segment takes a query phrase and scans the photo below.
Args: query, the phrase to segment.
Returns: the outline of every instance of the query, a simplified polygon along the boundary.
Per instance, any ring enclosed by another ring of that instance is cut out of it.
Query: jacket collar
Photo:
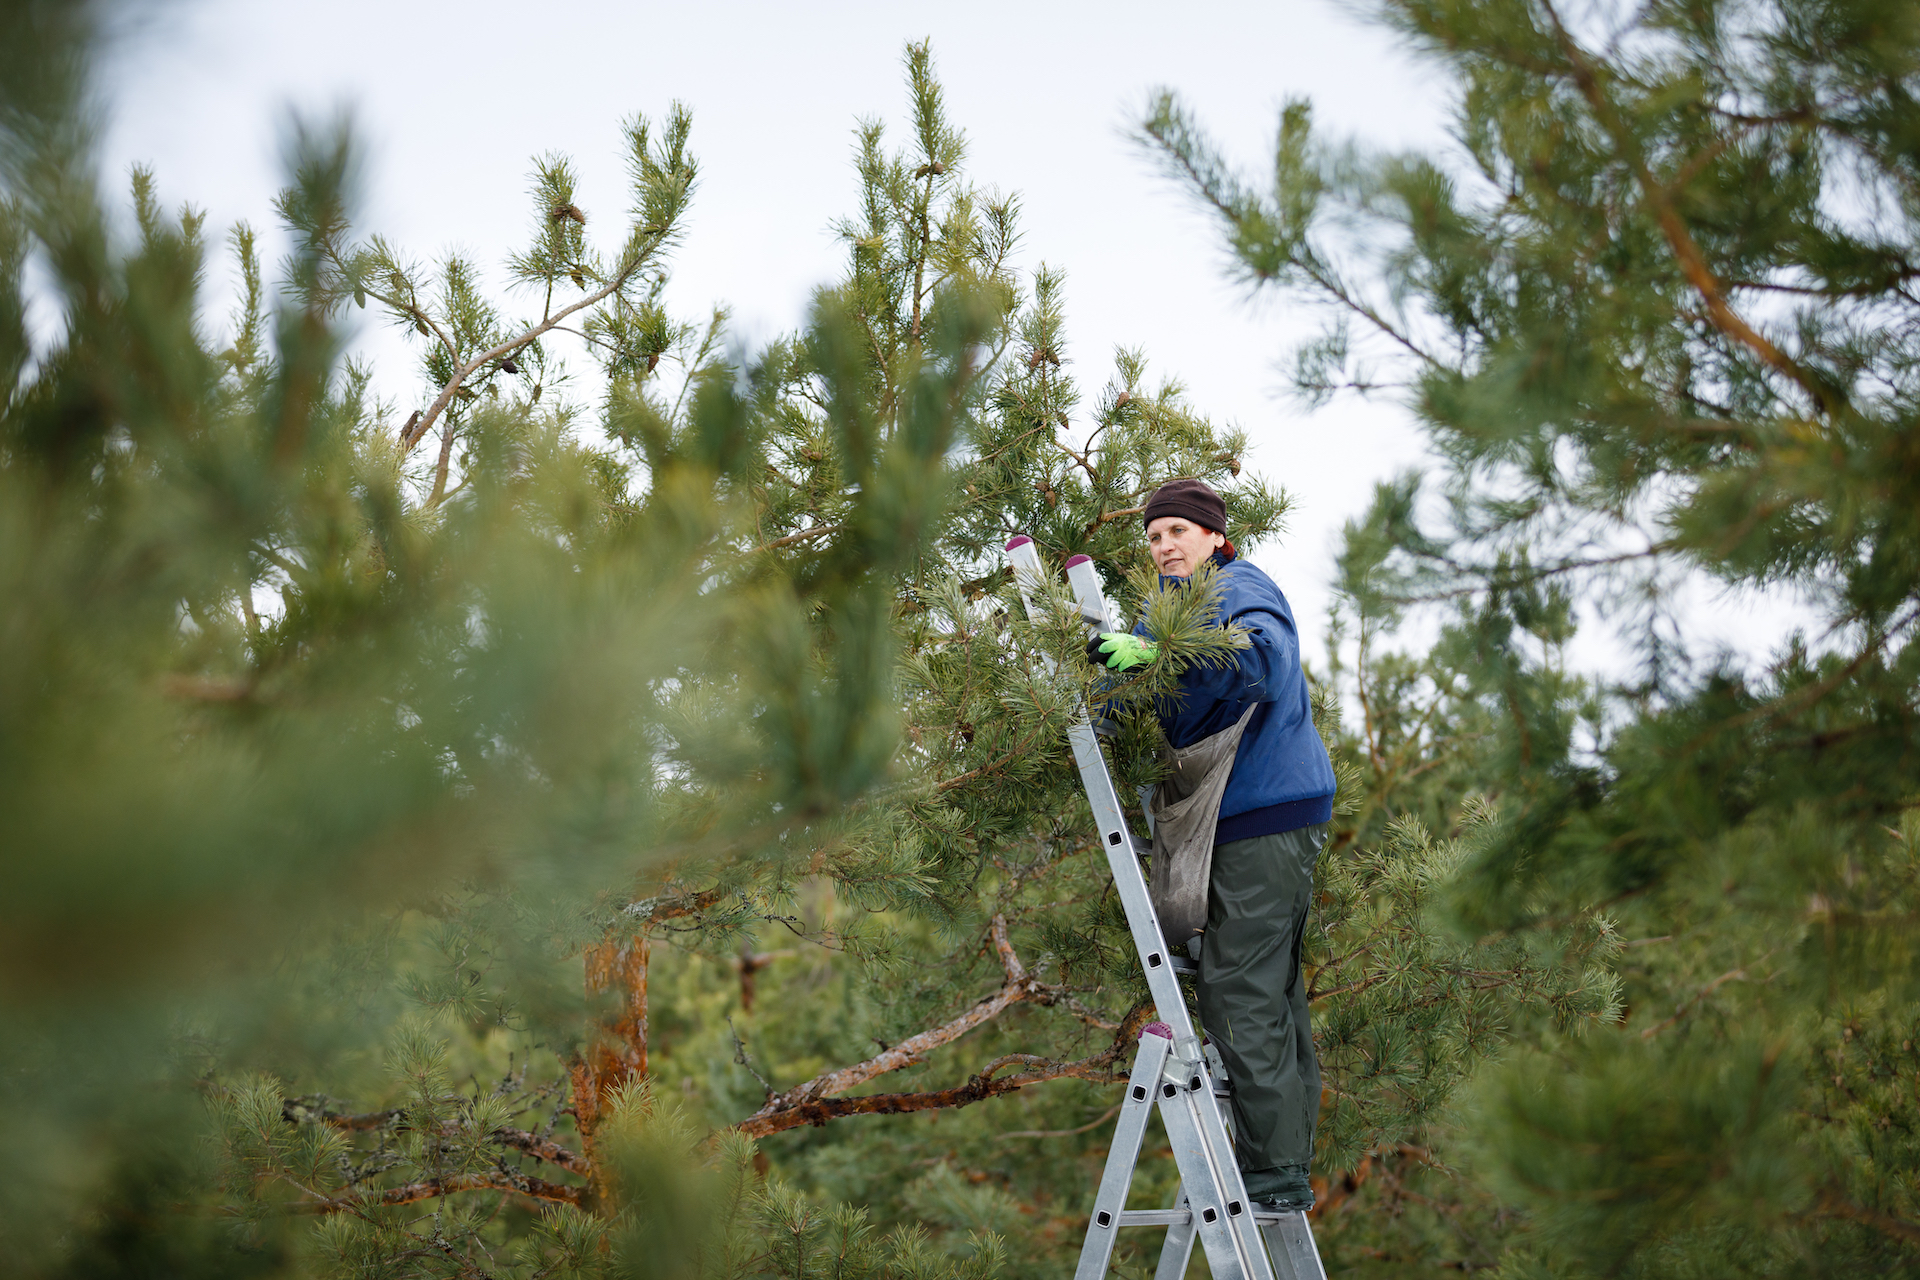
[[[1221,548],[1210,555],[1208,563],[1213,565],[1221,571],[1237,557],[1227,555]],[[1177,577],[1161,574],[1159,578],[1162,589],[1166,589],[1170,584],[1184,586],[1190,579],[1190,575],[1186,577]]]

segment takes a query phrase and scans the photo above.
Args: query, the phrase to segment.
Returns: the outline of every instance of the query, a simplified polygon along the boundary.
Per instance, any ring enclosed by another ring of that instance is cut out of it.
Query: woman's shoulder
[[[1220,576],[1224,590],[1223,604],[1228,615],[1259,609],[1275,613],[1291,622],[1291,610],[1276,582],[1263,570],[1241,557],[1235,557],[1221,567]]]
[[[1219,575],[1229,592],[1242,591],[1269,594],[1276,597],[1280,594],[1278,586],[1267,573],[1240,555],[1220,565]]]

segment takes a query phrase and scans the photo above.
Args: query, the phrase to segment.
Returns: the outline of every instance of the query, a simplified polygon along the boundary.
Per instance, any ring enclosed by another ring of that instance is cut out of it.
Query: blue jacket
[[[1215,553],[1222,589],[1221,623],[1238,623],[1249,633],[1251,647],[1239,652],[1236,666],[1190,668],[1180,676],[1181,696],[1164,700],[1156,710],[1170,743],[1179,748],[1233,725],[1252,703],[1258,704],[1241,740],[1220,811],[1216,842],[1221,843],[1291,830],[1331,819],[1335,780],[1328,753],[1312,722],[1308,690],[1300,662],[1297,628],[1287,601],[1274,582],[1256,566]],[[1135,632],[1152,639],[1142,623]],[[1163,586],[1183,580],[1162,577]]]

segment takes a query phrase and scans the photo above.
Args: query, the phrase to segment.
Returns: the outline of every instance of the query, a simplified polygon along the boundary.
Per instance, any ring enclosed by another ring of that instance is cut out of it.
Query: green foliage
[[[1602,907],[1622,935],[1623,1028],[1571,1040],[1543,1028],[1476,1088],[1474,1168],[1492,1192],[1528,1215],[1504,1266],[1517,1275],[1909,1274],[1916,1268],[1911,1132],[1890,1092],[1913,1018],[1911,839],[1920,720],[1920,488],[1914,346],[1920,24],[1910,6],[1863,0],[1638,5],[1571,15],[1539,0],[1474,5],[1394,0],[1377,11],[1455,80],[1460,164],[1334,148],[1314,135],[1304,103],[1283,113],[1271,189],[1242,184],[1173,98],[1157,101],[1143,135],[1221,217],[1245,271],[1319,301],[1336,319],[1299,354],[1299,390],[1312,402],[1344,388],[1399,387],[1446,463],[1438,476],[1383,487],[1368,518],[1351,526],[1342,569],[1374,775],[1467,778],[1501,805],[1500,826],[1476,842],[1443,895],[1461,936],[1497,940]],[[1810,629],[1753,671],[1700,643],[1672,599],[1677,586],[1789,589],[1811,609]],[[1576,626],[1613,623],[1637,645],[1641,670],[1616,687],[1572,678],[1563,655]],[[1453,605],[1433,653],[1367,661],[1415,605]]]
[[[478,261],[419,262],[354,223],[354,147],[341,129],[296,128],[279,213],[296,240],[271,294],[248,227],[231,236],[243,286],[224,346],[200,326],[201,217],[163,212],[150,176],[135,180],[136,242],[118,247],[79,124],[89,33],[41,5],[20,29],[34,68],[0,87],[0,356],[20,373],[0,412],[1,812],[19,849],[0,872],[0,1005],[8,1031],[0,1106],[47,1166],[0,1189],[0,1242],[29,1274],[147,1255],[244,1275],[1042,1276],[1076,1251],[1118,1084],[1151,1007],[1068,755],[1065,730],[1089,695],[1105,703],[1125,794],[1156,771],[1153,702],[1187,664],[1223,662],[1237,644],[1208,577],[1168,592],[1147,566],[1134,522],[1150,489],[1176,474],[1217,482],[1241,547],[1280,533],[1289,500],[1242,470],[1245,435],[1216,427],[1130,350],[1091,399],[1070,373],[1058,273],[1015,273],[1016,204],[973,188],[925,46],[908,48],[909,143],[892,154],[878,122],[864,126],[844,277],[821,293],[809,324],[738,368],[724,361],[724,312],[697,326],[667,314],[661,289],[698,177],[685,109],[625,127],[632,210],[605,241],[563,156],[534,161],[531,236],[504,264],[522,304],[496,299]],[[1437,666],[1408,674],[1361,654],[1355,681],[1393,697],[1363,737],[1504,742],[1510,706],[1546,725],[1526,747],[1467,747],[1443,775],[1339,763],[1342,814],[1309,947],[1333,1093],[1324,1171],[1353,1183],[1435,1137],[1470,1070],[1518,1030],[1538,1038],[1616,1016],[1611,918],[1545,877],[1498,932],[1464,939],[1440,928],[1443,883],[1557,839],[1528,793],[1465,809],[1453,784],[1488,761],[1550,771],[1567,754],[1577,685],[1536,686],[1529,639],[1563,640],[1565,602],[1520,583],[1462,622]],[[1095,684],[1063,585],[1049,580],[1030,621],[1000,560],[1011,532],[1032,534],[1049,561],[1090,554],[1125,612],[1154,622],[1161,655],[1127,682]],[[419,340],[420,408],[375,403],[368,371],[340,363],[339,313],[371,306]],[[27,261],[43,266],[65,328],[41,351],[19,326]],[[581,331],[605,394],[576,399],[555,331]],[[1136,1196],[1164,1203],[1175,1177],[1164,1157],[1143,1168]],[[1321,691],[1316,720],[1340,744],[1336,696]]]

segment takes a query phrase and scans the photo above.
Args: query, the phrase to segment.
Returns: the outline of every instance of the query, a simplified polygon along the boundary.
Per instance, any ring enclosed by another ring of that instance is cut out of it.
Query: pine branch
[[[1809,396],[1817,413],[1832,413],[1826,392],[1806,371],[1751,326],[1733,309],[1673,201],[1674,184],[1663,184],[1655,179],[1642,149],[1601,85],[1593,62],[1563,24],[1551,0],[1541,0],[1569,63],[1574,83],[1625,158],[1685,276],[1706,303],[1710,320],[1722,333],[1759,355],[1764,362],[1800,386]]]
[[[487,1139],[584,1176],[591,1171],[588,1164],[582,1156],[548,1138],[516,1127],[503,1126],[488,1132]],[[405,1122],[407,1111],[403,1108],[393,1108],[371,1113],[342,1113],[323,1111],[310,1116],[331,1128],[349,1132],[374,1130],[392,1125],[398,1131],[410,1128]],[[440,1126],[441,1137],[458,1137],[462,1130],[456,1122]],[[295,1113],[290,1100],[281,1114],[291,1123],[299,1123],[302,1117]]]
[[[1100,484],[1100,478],[1087,457],[1077,452],[1056,436],[1052,441],[1085,471],[1093,485],[1098,488]]]
[[[775,539],[755,549],[760,552],[777,549],[841,531],[846,526],[837,524],[817,525],[802,531]]]
[[[863,1062],[824,1073],[772,1099],[741,1126],[743,1130],[766,1116],[854,1088],[876,1077],[917,1064],[924,1054],[954,1041],[1003,1012],[1011,1005],[1032,999],[1038,986],[1027,974],[1006,939],[1004,915],[995,914],[990,930],[1006,971],[1006,983],[997,991],[980,1001],[958,1017],[912,1037]]]
[[[700,914],[735,890],[717,886],[702,891],[664,900],[658,898],[641,900],[628,905],[624,914],[642,917],[644,925],[660,924],[670,920]]]
[[[532,1157],[554,1164],[565,1170],[587,1176],[591,1174],[591,1167],[584,1157],[549,1139],[518,1128],[502,1127],[491,1131],[489,1138]]]
[[[421,1180],[381,1191],[299,1201],[288,1207],[293,1213],[325,1215],[346,1212],[359,1213],[372,1208],[397,1206],[469,1191],[494,1191],[515,1193],[535,1200],[583,1207],[588,1188],[560,1184],[502,1170],[496,1170],[482,1174],[459,1175]]]
[[[580,299],[527,329],[521,334],[485,351],[458,367],[414,429],[414,441],[423,438],[454,398],[467,377],[491,362],[512,354],[543,336],[575,313],[597,304],[621,290],[646,263],[651,255],[636,253],[630,257],[602,288]],[[451,446],[443,443],[443,459]],[[443,480],[436,483],[436,495],[443,486]]]
[[[1658,1023],[1643,1029],[1639,1036],[1643,1040],[1649,1040],[1664,1030],[1676,1024],[1692,1009],[1723,986],[1732,982],[1744,980],[1749,976],[1749,969],[1765,961],[1781,948],[1777,946],[1770,949],[1755,961],[1724,973],[1714,979],[1679,1005],[1671,1016]]]
[[[1090,536],[1106,523],[1130,516],[1142,514],[1145,509],[1144,505],[1112,511],[1103,512],[1085,527],[1085,535]]]
[[[1816,1211],[1819,1216],[1845,1219],[1868,1226],[1886,1235],[1912,1245],[1920,1245],[1920,1225],[1876,1211],[1854,1203],[1837,1190],[1830,1189],[1822,1195]]]
[[[935,788],[935,794],[945,794],[981,777],[993,774],[1030,754],[1033,744],[1029,738],[997,759],[940,782]]]
[[[1004,1132],[996,1136],[1002,1139],[1021,1137],[1046,1138],[1072,1136],[1091,1131],[1113,1118],[1124,1104],[1123,1098],[1093,1120],[1083,1125],[1070,1129],[1046,1130],[1020,1130]]]

